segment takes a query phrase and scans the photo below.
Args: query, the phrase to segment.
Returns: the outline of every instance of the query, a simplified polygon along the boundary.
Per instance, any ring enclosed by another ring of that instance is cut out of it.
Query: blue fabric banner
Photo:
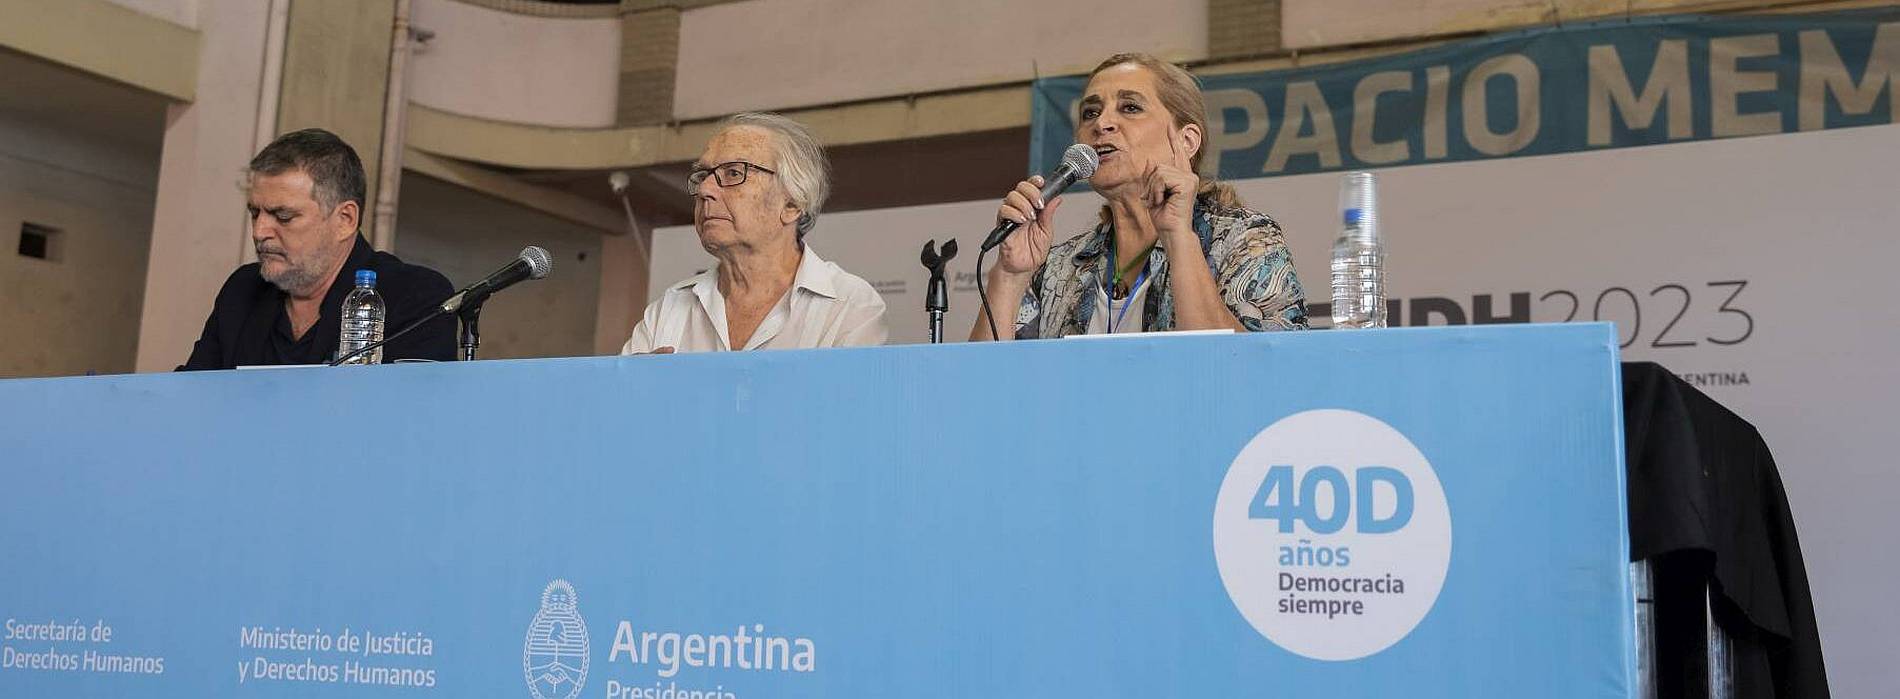
[[[1112,339],[0,381],[0,696],[228,696],[755,697],[1190,696],[1630,697],[1633,661],[1616,342],[1607,324]]]
[[[1900,75],[1900,7],[1823,14],[1743,17],[1675,16],[1539,28],[1390,56],[1287,70],[1203,76],[1209,119],[1202,168],[1225,180],[1514,156],[1530,156],[1714,138],[1900,123],[1895,81]],[[1075,138],[1075,117],[1086,79],[1072,76],[1039,80],[1034,84],[1030,171],[1048,173]]]

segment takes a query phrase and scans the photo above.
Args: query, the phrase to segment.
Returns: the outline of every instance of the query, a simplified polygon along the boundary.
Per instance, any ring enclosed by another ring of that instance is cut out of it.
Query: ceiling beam
[[[196,30],[153,17],[105,0],[0,0],[0,43],[3,47],[185,102],[194,100],[198,69],[199,34]]]
[[[410,147],[402,157],[405,170],[440,180],[537,211],[611,235],[623,235],[628,232],[625,218],[622,214],[595,201],[559,190],[533,185],[481,167],[436,156]]]

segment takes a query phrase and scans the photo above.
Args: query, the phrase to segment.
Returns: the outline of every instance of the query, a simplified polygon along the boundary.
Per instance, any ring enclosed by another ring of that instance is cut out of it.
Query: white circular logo
[[[543,591],[539,609],[531,621],[524,644],[523,669],[530,693],[536,699],[576,699],[585,685],[589,663],[589,637],[583,620],[579,614],[577,594],[571,584],[564,580],[554,580]]]
[[[1235,607],[1258,632],[1283,649],[1312,659],[1338,661],[1362,658],[1383,651],[1407,635],[1431,610],[1440,592],[1449,561],[1453,533],[1444,491],[1428,460],[1403,434],[1376,418],[1348,410],[1327,409],[1292,414],[1261,431],[1238,453],[1221,485],[1214,509],[1213,542],[1220,577]]]

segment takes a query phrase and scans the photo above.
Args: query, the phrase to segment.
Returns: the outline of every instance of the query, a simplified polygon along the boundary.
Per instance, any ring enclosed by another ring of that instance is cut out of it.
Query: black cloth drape
[[[1736,696],[1744,699],[1782,697],[1816,698],[1829,696],[1811,594],[1793,521],[1776,464],[1756,428],[1657,364],[1634,361],[1623,365],[1631,552],[1633,560],[1655,560],[1658,639],[1700,638],[1703,614],[1698,600],[1691,615],[1659,598],[1672,590],[1700,589],[1705,580],[1711,586],[1715,621],[1731,636]],[[1683,648],[1672,642],[1658,644],[1660,696],[1678,696],[1688,673],[1666,661]]]

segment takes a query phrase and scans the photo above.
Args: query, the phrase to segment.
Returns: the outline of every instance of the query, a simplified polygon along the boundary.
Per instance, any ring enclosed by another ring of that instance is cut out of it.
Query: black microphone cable
[[[997,326],[988,301],[984,280],[982,265],[989,248],[980,248],[976,261],[976,280],[983,311],[985,317],[992,334],[992,341],[1000,341],[1000,336],[997,331]]]
[[[426,323],[446,314],[438,307],[427,315],[412,322],[395,333],[375,342],[341,356],[327,364],[327,366],[339,366],[357,357],[382,347],[417,329]]]

